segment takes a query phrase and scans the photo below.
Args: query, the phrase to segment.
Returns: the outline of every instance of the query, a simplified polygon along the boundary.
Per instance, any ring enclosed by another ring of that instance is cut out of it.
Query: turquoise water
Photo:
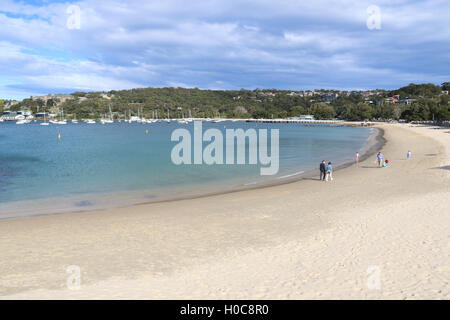
[[[37,213],[39,205],[45,206],[46,212],[107,207],[176,197],[184,195],[231,189],[241,186],[277,179],[317,167],[322,158],[337,163],[348,160],[367,143],[371,129],[356,127],[311,127],[298,124],[269,124],[226,121],[219,123],[203,122],[203,132],[209,128],[216,128],[222,131],[233,128],[280,129],[280,169],[276,176],[260,176],[260,165],[174,165],[171,160],[171,150],[176,143],[169,138],[175,128],[185,128],[193,132],[193,123],[188,124],[168,123],[141,124],[118,123],[102,125],[75,124],[42,126],[37,123],[18,125],[14,123],[0,123],[0,214],[11,212],[15,215]]]

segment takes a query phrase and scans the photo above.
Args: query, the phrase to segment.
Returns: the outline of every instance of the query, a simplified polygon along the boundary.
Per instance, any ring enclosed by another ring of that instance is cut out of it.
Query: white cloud
[[[45,84],[44,88],[52,89],[56,88],[67,89],[73,89],[83,91],[103,91],[127,89],[142,87],[142,85],[130,81],[112,78],[110,77],[93,74],[77,73],[63,73],[61,74],[34,76],[29,76],[25,77],[27,83],[37,86],[41,84]]]
[[[122,1],[102,1],[86,0],[75,3],[81,7],[81,30],[69,30],[66,26],[68,4],[52,3],[36,6],[10,0],[2,0],[2,10],[19,16],[14,18],[0,12],[0,67],[3,76],[11,79],[3,86],[2,93],[8,88],[15,91],[14,82],[23,89],[46,91],[50,89],[104,90],[122,87],[180,84],[192,87],[224,87],[235,88],[265,85],[272,87],[316,86],[316,84],[335,86],[367,86],[371,83],[402,83],[411,79],[430,81],[445,78],[450,72],[443,62],[448,60],[450,33],[448,18],[450,7],[449,1],[376,0],[309,1],[287,0],[278,3],[271,0],[244,0],[240,1],[200,0],[188,4],[183,0],[149,1],[140,0]],[[377,4],[381,8],[382,30],[371,31],[366,28],[367,6]]]
[[[359,46],[363,43],[358,42],[353,39],[338,35],[327,32],[306,32],[300,33],[286,32],[283,37],[289,42],[302,46],[313,46],[321,50],[328,51],[335,51],[345,49],[351,49]]]

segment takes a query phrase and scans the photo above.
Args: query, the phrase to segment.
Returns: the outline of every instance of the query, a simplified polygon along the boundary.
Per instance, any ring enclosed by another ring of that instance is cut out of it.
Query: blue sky
[[[151,86],[155,87],[176,86],[209,89],[272,88],[296,90],[322,88],[347,89],[396,88],[414,82],[439,84],[450,79],[450,0],[426,0],[422,1],[402,0],[313,0],[269,0],[198,0],[194,1],[172,0],[86,0],[74,1],[30,0],[26,1],[2,0],[0,14],[0,98],[20,98],[50,93],[68,93],[76,91],[103,91]],[[80,8],[80,29],[67,28],[67,21],[71,18],[68,9],[72,4]],[[368,29],[367,20],[374,17],[368,8],[374,5],[379,8],[380,29]]]

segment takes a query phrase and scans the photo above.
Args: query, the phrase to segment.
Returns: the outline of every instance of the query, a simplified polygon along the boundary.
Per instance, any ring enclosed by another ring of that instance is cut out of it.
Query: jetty
[[[375,124],[371,122],[364,122],[358,121],[354,122],[338,120],[316,120],[294,119],[245,119],[246,122],[267,123],[297,123],[302,124],[308,126],[372,126]]]

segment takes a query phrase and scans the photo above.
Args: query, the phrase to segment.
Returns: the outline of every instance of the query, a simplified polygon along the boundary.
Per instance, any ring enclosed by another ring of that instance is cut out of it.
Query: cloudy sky
[[[159,87],[172,86],[218,89],[262,88],[301,89],[328,88],[347,89],[394,88],[414,82],[439,84],[450,79],[450,0],[426,0],[422,1],[402,0],[210,0],[89,0],[73,1],[51,0],[0,0],[0,98],[19,98],[49,93],[69,93],[75,91],[126,89],[138,87]]]

